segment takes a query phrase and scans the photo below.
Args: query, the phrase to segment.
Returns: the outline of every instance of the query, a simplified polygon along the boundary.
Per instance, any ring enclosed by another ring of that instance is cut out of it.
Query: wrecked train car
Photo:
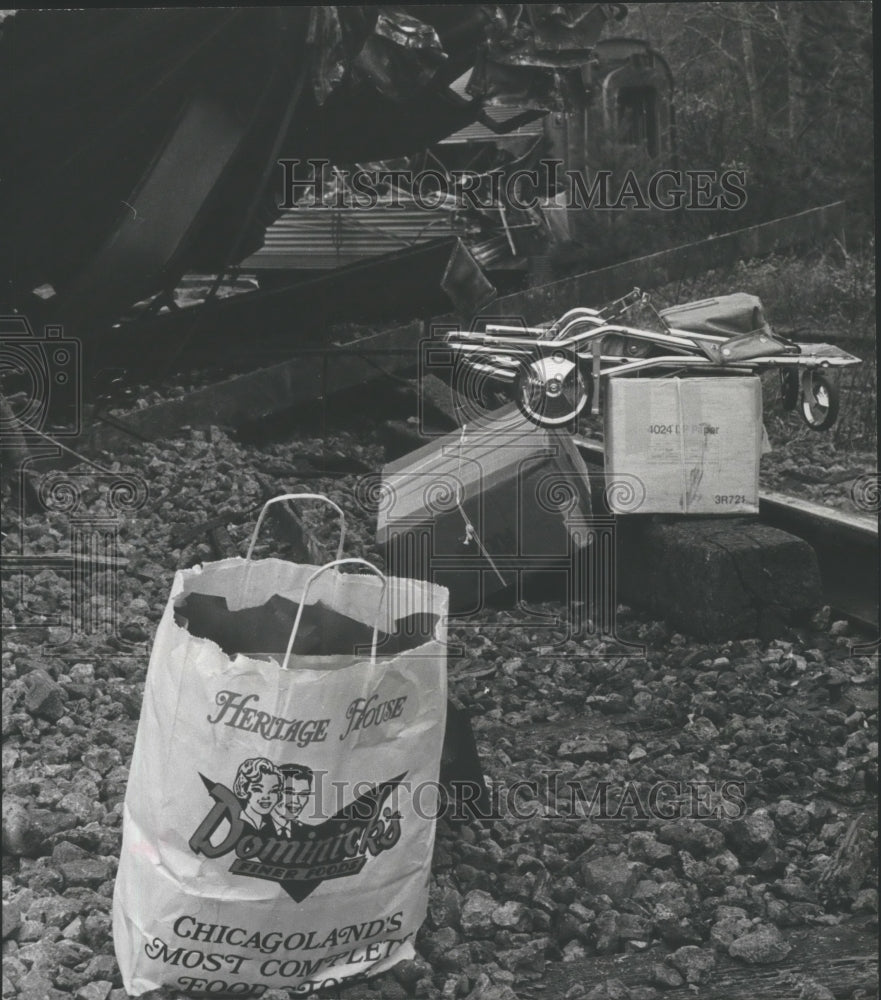
[[[241,261],[262,244],[264,231],[278,213],[277,160],[323,158],[338,165],[412,154],[480,119],[491,94],[464,96],[450,86],[488,52],[489,65],[503,65],[506,59],[582,63],[610,17],[623,16],[622,4],[566,4],[562,5],[457,5],[33,11],[17,12],[0,23],[0,63],[3,67],[0,172],[4,179],[0,219],[6,238],[2,265],[4,305],[81,327],[104,323],[147,295],[171,288],[184,272],[218,273]]]
[[[541,161],[557,160],[560,170],[586,171],[600,134],[637,146],[653,157],[668,155],[672,149],[672,77],[664,59],[643,40],[624,38],[598,39],[606,24],[625,15],[623,5],[606,5],[609,10],[583,9],[570,17],[526,10],[518,16],[497,13],[488,30],[489,41],[476,52],[475,65],[450,85],[453,93],[482,107],[476,119],[423,151],[395,163],[359,164],[355,175],[326,163],[323,178],[267,230],[263,246],[241,263],[244,269],[259,273],[262,286],[284,281],[284,274],[332,268],[425,243],[445,233],[454,233],[462,239],[476,262],[498,282],[502,272],[531,270],[533,280],[548,279],[542,268],[547,247],[567,242],[576,226],[556,192],[560,176],[543,176]],[[376,187],[375,178],[397,170],[419,178],[435,175],[437,198],[428,205],[422,191],[388,185]],[[531,168],[539,175],[536,205],[525,211],[506,179]],[[364,179],[373,176],[373,189],[365,200]],[[321,196],[309,198],[320,186]]]
[[[4,180],[0,222],[5,235],[2,304],[82,327],[112,318],[144,296],[169,287],[186,271],[219,272],[261,245],[264,230],[277,213],[276,159],[323,156],[338,162],[397,155],[429,143],[474,119],[479,107],[450,93],[449,84],[471,65],[488,17],[482,9],[438,5],[417,8],[333,7],[21,11],[0,24],[0,63],[3,67],[0,172]]]

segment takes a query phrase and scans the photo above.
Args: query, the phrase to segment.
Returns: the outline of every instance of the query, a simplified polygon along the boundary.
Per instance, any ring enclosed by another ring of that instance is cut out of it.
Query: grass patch
[[[797,412],[785,413],[779,409],[779,377],[774,371],[762,375],[766,425],[773,447],[785,449],[790,442],[816,442],[818,458],[825,459],[830,444],[843,454],[866,453],[875,467],[877,450],[877,352],[875,325],[874,240],[862,252],[850,254],[837,241],[833,249],[801,256],[775,254],[759,260],[739,261],[727,269],[711,270],[696,278],[671,283],[652,292],[652,300],[657,308],[740,291],[760,296],[768,322],[781,334],[790,338],[833,343],[863,358],[863,364],[840,372],[841,406],[838,422],[827,432],[816,433],[804,424]]]

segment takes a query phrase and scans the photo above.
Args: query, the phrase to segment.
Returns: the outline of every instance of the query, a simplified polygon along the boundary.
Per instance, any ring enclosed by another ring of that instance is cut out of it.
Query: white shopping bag
[[[346,559],[321,567],[250,558],[268,503],[260,515],[247,559],[233,558],[178,572],[152,650],[124,808],[123,841],[113,903],[114,943],[126,990],[135,996],[164,985],[191,995],[258,997],[272,987],[305,993],[359,976],[376,974],[414,955],[413,940],[426,912],[446,704],[446,589],[420,581],[339,572]],[[178,609],[199,602],[225,600],[231,619],[265,607],[294,614],[286,647],[227,653],[211,637],[194,635]],[[307,657],[297,653],[305,621],[315,624]],[[367,636],[354,652],[339,645]]]

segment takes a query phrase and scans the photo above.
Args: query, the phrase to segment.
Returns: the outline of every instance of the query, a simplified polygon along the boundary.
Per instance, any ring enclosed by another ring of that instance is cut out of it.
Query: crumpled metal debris
[[[400,10],[382,8],[371,27],[365,7],[321,6],[312,7],[306,41],[313,51],[312,84],[317,102],[322,105],[350,73],[352,81],[368,84],[384,96],[397,101],[412,99],[416,91],[430,81],[447,58],[436,29],[430,24]]]

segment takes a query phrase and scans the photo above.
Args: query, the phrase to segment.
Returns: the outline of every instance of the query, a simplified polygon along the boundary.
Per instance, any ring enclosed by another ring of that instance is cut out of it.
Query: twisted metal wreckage
[[[652,154],[669,148],[672,124],[670,73],[661,56],[639,40],[599,37],[605,26],[627,15],[624,4],[525,4],[134,10],[22,11],[0,21],[0,63],[5,69],[0,172],[4,179],[0,224],[4,233],[1,307],[29,317],[35,329],[54,322],[86,342],[87,387],[96,392],[117,374],[182,369],[227,355],[250,356],[257,336],[263,358],[284,356],[293,339],[340,319],[377,319],[392,299],[400,315],[424,315],[452,300],[461,314],[472,312],[496,294],[485,273],[525,267],[540,272],[550,244],[567,238],[570,214],[550,194],[531,209],[498,203],[461,210],[455,197],[428,221],[406,208],[414,192],[388,186],[388,198],[405,198],[404,211],[379,204],[361,217],[303,202],[279,217],[279,160],[303,190],[315,189],[314,161],[330,164],[333,196],[346,184],[339,166],[441,162],[441,166],[510,174],[550,156],[569,169],[582,170],[597,116]],[[515,386],[521,409],[541,423],[564,424],[598,398],[599,380],[635,371],[730,364],[722,341],[733,334],[760,338],[735,344],[740,366],[783,365],[784,399],[818,429],[834,421],[834,385],[821,371],[858,360],[835,348],[814,349],[782,342],[762,323],[742,325],[756,311],[725,300],[717,317],[702,306],[698,329],[670,313],[660,334],[617,325],[604,311],[577,308],[546,329],[492,330],[451,342],[465,363]],[[174,293],[184,274],[215,275],[198,309],[180,309]],[[218,294],[226,276],[243,262],[262,277],[260,290],[229,299]],[[391,283],[394,297],[375,295]]]
[[[279,282],[270,226],[279,214],[279,159],[299,162],[309,182],[308,160],[324,159],[335,167],[382,162],[432,149],[454,164],[476,153],[479,169],[520,167],[546,151],[577,168],[584,165],[586,99],[597,77],[660,79],[659,64],[642,43],[613,44],[603,62],[597,42],[604,25],[626,15],[622,4],[527,5],[327,6],[247,9],[20,11],[0,21],[0,63],[4,68],[0,170],[4,179],[0,219],[4,234],[1,306],[29,316],[35,325],[56,321],[96,346],[92,353],[110,368],[145,366],[145,339],[160,357],[180,348],[181,326],[163,314],[148,323],[113,326],[137,303],[148,300],[147,314],[176,309],[173,291],[184,274],[216,274],[207,298],[214,301],[225,276],[245,259],[267,278],[245,309],[247,326],[290,338],[290,311],[305,319],[372,318],[377,309],[376,284],[393,280],[400,309],[414,315],[450,301],[439,295],[441,273],[448,293],[462,306],[484,300],[494,291],[478,266],[519,265],[553,238],[552,213],[506,211],[503,205],[450,218],[438,239],[423,217],[421,235],[406,232],[407,214],[369,213],[366,253],[335,245],[333,259],[315,268],[321,226],[341,224],[328,213],[280,263],[286,275]],[[211,338],[244,320],[220,309],[210,318]],[[667,133],[666,96],[651,119],[651,143]],[[194,351],[208,340],[187,330]]]

